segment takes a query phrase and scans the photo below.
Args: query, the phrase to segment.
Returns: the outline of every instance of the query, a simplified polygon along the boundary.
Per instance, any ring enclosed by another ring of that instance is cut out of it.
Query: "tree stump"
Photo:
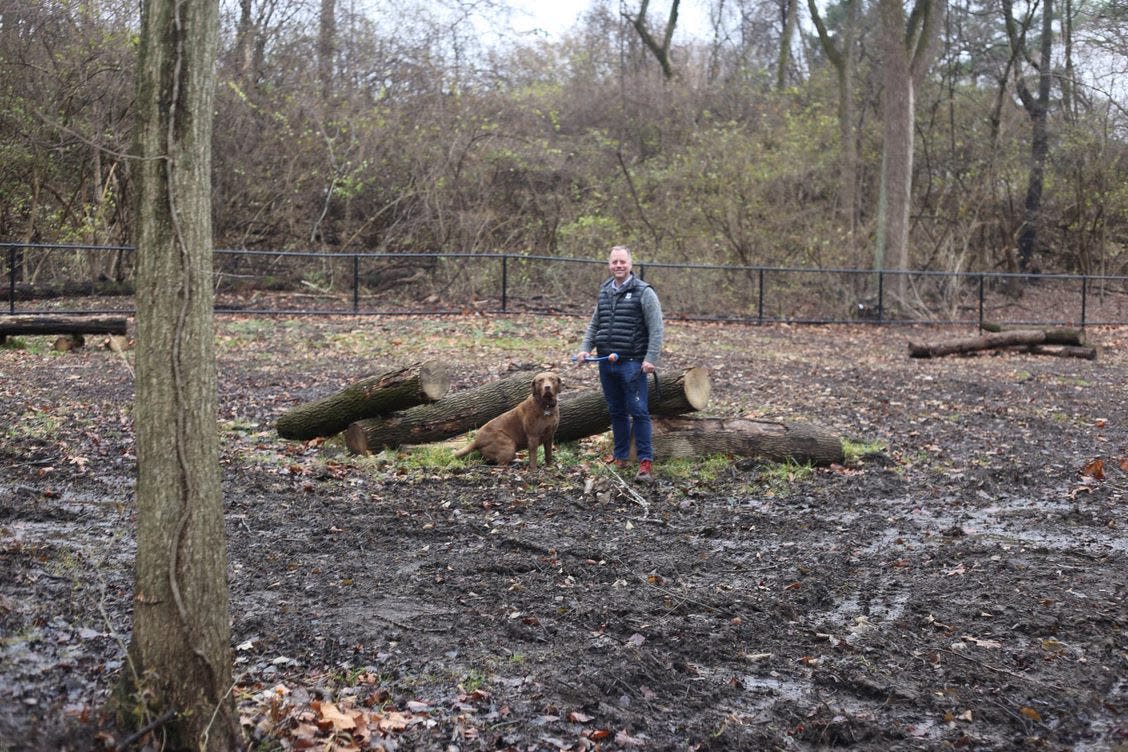
[[[663,460],[723,454],[765,459],[776,462],[790,461],[825,465],[844,462],[844,451],[841,439],[825,428],[813,424],[787,423],[739,418],[663,417],[655,420],[653,441],[654,459]]]
[[[707,368],[691,368],[674,377],[660,375],[657,389],[653,377],[648,377],[648,403],[652,415],[676,415],[703,409],[707,406],[711,393],[711,382]],[[560,423],[556,435],[556,442],[561,443],[575,440],[607,431],[611,424],[610,414],[600,388],[563,396],[560,402]]]
[[[480,387],[447,395],[439,400],[381,416],[357,421],[347,427],[345,438],[348,449],[356,454],[365,454],[406,444],[425,443],[447,439],[478,427],[516,405],[532,394],[533,371],[524,371]]]
[[[352,422],[389,413],[440,399],[448,392],[450,381],[449,369],[436,361],[425,361],[362,379],[327,397],[298,407],[280,417],[276,425],[279,437],[303,441],[319,437],[328,437],[344,431]]]

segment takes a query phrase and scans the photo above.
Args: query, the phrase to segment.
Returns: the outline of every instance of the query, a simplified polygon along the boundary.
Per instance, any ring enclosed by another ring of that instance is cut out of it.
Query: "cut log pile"
[[[281,438],[301,440],[332,436],[345,430],[355,421],[381,415],[412,406],[436,401],[447,393],[450,383],[449,371],[436,361],[426,361],[366,378],[320,400],[300,406],[283,415],[277,422],[276,427]]]
[[[522,371],[474,388],[448,394],[449,374],[441,364],[426,361],[363,379],[327,397],[296,407],[278,420],[277,429],[282,438],[302,440],[331,436],[344,431],[346,447],[355,454],[366,454],[386,448],[447,440],[477,428],[523,401],[530,393],[534,371]],[[648,380],[651,413],[655,416],[654,450],[658,460],[719,453],[779,461],[791,460],[802,463],[826,464],[843,461],[842,441],[825,429],[814,426],[742,419],[697,418],[684,415],[706,408],[711,394],[711,381],[707,369],[693,367],[675,375]],[[600,388],[562,394],[559,404],[560,421],[556,436],[556,443],[573,441],[608,431],[611,417]]]
[[[987,332],[978,336],[961,338],[939,342],[909,343],[909,353],[911,358],[930,358],[956,354],[964,354],[987,350],[1018,351],[1032,354],[1096,359],[1096,349],[1085,345],[1083,332],[1074,328],[1016,329],[1004,329],[995,325],[985,324]]]

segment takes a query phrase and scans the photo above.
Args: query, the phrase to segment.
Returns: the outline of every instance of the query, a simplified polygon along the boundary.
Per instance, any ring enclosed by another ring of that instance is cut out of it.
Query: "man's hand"
[[[585,360],[593,354],[585,351],[581,351],[575,355],[573,359],[577,365],[582,365],[587,361]]]
[[[656,368],[651,362],[644,360],[641,366],[641,371],[646,374],[650,374],[655,372]]]

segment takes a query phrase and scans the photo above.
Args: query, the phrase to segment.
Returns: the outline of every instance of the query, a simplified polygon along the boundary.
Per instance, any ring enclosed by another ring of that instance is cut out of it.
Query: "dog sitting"
[[[529,452],[529,470],[537,470],[537,448],[543,445],[545,466],[553,463],[553,441],[559,422],[557,395],[561,388],[561,378],[554,372],[546,371],[537,374],[532,381],[532,394],[515,407],[491,420],[481,427],[469,445],[455,452],[453,456],[461,458],[477,449],[487,461],[504,466],[510,464],[519,450],[528,448]]]

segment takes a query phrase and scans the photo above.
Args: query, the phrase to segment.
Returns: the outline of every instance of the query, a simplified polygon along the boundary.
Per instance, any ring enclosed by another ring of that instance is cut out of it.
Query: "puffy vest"
[[[597,351],[601,354],[617,353],[623,358],[642,358],[648,352],[649,334],[642,308],[642,293],[650,286],[632,274],[628,281],[617,292],[612,289],[612,280],[608,280],[601,288],[598,301],[598,319],[594,341]]]

